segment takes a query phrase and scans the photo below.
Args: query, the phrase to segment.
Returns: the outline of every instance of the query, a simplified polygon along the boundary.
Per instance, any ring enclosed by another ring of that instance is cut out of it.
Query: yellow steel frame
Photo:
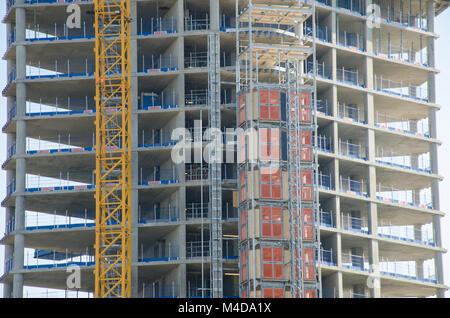
[[[95,279],[95,297],[101,298],[114,297],[131,297],[131,289],[131,161],[130,107],[131,103],[130,88],[130,23],[129,0],[94,0],[95,10],[95,19],[96,97],[96,204]]]

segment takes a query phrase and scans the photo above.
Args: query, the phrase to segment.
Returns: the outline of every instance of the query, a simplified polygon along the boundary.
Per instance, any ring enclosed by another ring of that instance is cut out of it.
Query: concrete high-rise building
[[[235,155],[220,166],[199,159],[208,143],[197,136],[208,128],[236,128],[241,125],[241,105],[252,105],[245,113],[265,130],[267,150],[288,162],[291,144],[280,115],[293,95],[273,85],[261,91],[241,89],[255,75],[267,79],[286,76],[283,83],[289,82],[290,59],[281,56],[287,46],[296,60],[297,82],[312,88],[312,140],[316,140],[314,182],[318,196],[314,203],[317,247],[313,254],[317,291],[304,297],[443,297],[445,292],[440,221],[444,213],[440,210],[437,153],[440,142],[436,133],[436,116],[440,106],[436,104],[435,17],[448,6],[448,1],[416,0],[321,0],[314,3],[309,14],[292,26],[280,19],[268,22],[269,11],[248,15],[248,6],[266,5],[289,18],[296,15],[294,0],[241,1],[229,0],[131,0],[132,179],[132,297],[200,297],[291,296],[294,258],[289,242],[294,232],[289,216],[292,184],[288,169],[266,181],[255,165],[245,177]],[[95,194],[95,112],[94,3],[88,0],[6,0],[7,10],[3,22],[7,27],[6,41],[7,85],[2,92],[7,101],[7,121],[2,131],[7,135],[7,159],[1,167],[6,171],[7,196],[2,202],[5,212],[5,268],[0,280],[4,287],[4,297],[91,296],[94,291]],[[175,128],[187,128],[191,162],[173,162],[173,154],[178,153],[180,143],[171,137]],[[259,200],[269,191],[271,200],[256,204],[254,195],[247,198],[253,212],[244,208],[243,187],[248,184],[261,190]],[[244,236],[254,241],[256,230],[262,239],[259,246],[271,246],[270,255],[261,249],[244,249]],[[245,46],[254,51],[252,36],[264,42],[254,60],[245,57]],[[221,143],[234,149],[236,141],[225,136]],[[80,269],[80,286],[71,285]],[[274,113],[280,130],[274,134]],[[275,192],[280,190],[278,203],[273,201]],[[273,57],[263,60],[257,58],[272,53]],[[241,72],[236,76],[236,60]]]

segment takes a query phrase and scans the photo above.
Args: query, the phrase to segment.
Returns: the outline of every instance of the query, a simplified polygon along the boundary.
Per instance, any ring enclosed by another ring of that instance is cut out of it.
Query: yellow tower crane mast
[[[131,194],[131,160],[130,107],[131,103],[130,92],[130,11],[129,0],[94,0],[95,12],[95,18],[96,98],[96,200],[95,282],[95,297],[102,298],[131,296]]]

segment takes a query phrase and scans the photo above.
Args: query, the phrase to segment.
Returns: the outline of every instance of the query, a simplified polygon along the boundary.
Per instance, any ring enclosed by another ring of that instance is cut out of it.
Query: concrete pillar
[[[436,252],[435,257],[436,280],[440,284],[444,284],[443,260],[441,252]],[[428,97],[430,103],[436,103],[436,88],[435,73],[429,71],[428,78]],[[427,16],[428,32],[434,32],[435,14],[435,3],[432,1],[427,1]],[[436,211],[440,209],[439,191],[439,181],[433,178],[431,187],[433,207]],[[437,144],[431,142],[430,149],[430,160],[432,173],[438,173],[438,155]],[[440,247],[442,246],[441,237],[441,217],[437,215],[433,217],[433,230],[435,237],[435,244]],[[435,67],[435,39],[432,37],[428,37],[427,49],[428,61],[428,65],[431,67]],[[431,107],[429,115],[430,135],[431,138],[437,138],[436,126],[437,124],[436,115],[436,109],[432,108]],[[445,297],[445,291],[442,289],[437,289],[437,296],[441,298]]]
[[[131,83],[131,145],[132,150],[131,167],[131,187],[131,248],[131,297],[138,297],[139,281],[138,273],[139,247],[138,227],[139,223],[139,193],[138,189],[139,177],[139,154],[137,150],[139,142],[138,137],[138,80],[137,73],[138,69],[137,60],[137,42],[136,38],[137,32],[137,0],[132,0],[130,3],[130,9],[131,21],[130,28],[131,38],[130,49],[131,63],[130,67],[131,77],[130,79]]]
[[[17,82],[16,87],[17,120],[16,127],[16,155],[22,155],[26,154],[26,123],[24,119],[26,108],[26,85],[22,82],[25,78],[26,74],[26,48],[23,44],[25,37],[26,14],[24,8],[16,8],[16,39],[17,43],[16,50],[16,78]],[[16,187],[15,210],[15,230],[13,260],[13,267],[14,271],[13,282],[13,298],[23,298],[23,274],[17,273],[23,269],[24,263],[24,237],[23,233],[25,225],[25,198],[24,196],[26,183],[26,163],[24,158],[16,158]],[[17,4],[23,3],[23,1],[18,1]]]

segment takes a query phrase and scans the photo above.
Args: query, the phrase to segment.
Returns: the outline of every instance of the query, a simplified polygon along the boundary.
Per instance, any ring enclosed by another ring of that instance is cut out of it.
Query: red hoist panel
[[[259,90],[259,118],[262,120],[280,120],[280,92],[277,90]]]

